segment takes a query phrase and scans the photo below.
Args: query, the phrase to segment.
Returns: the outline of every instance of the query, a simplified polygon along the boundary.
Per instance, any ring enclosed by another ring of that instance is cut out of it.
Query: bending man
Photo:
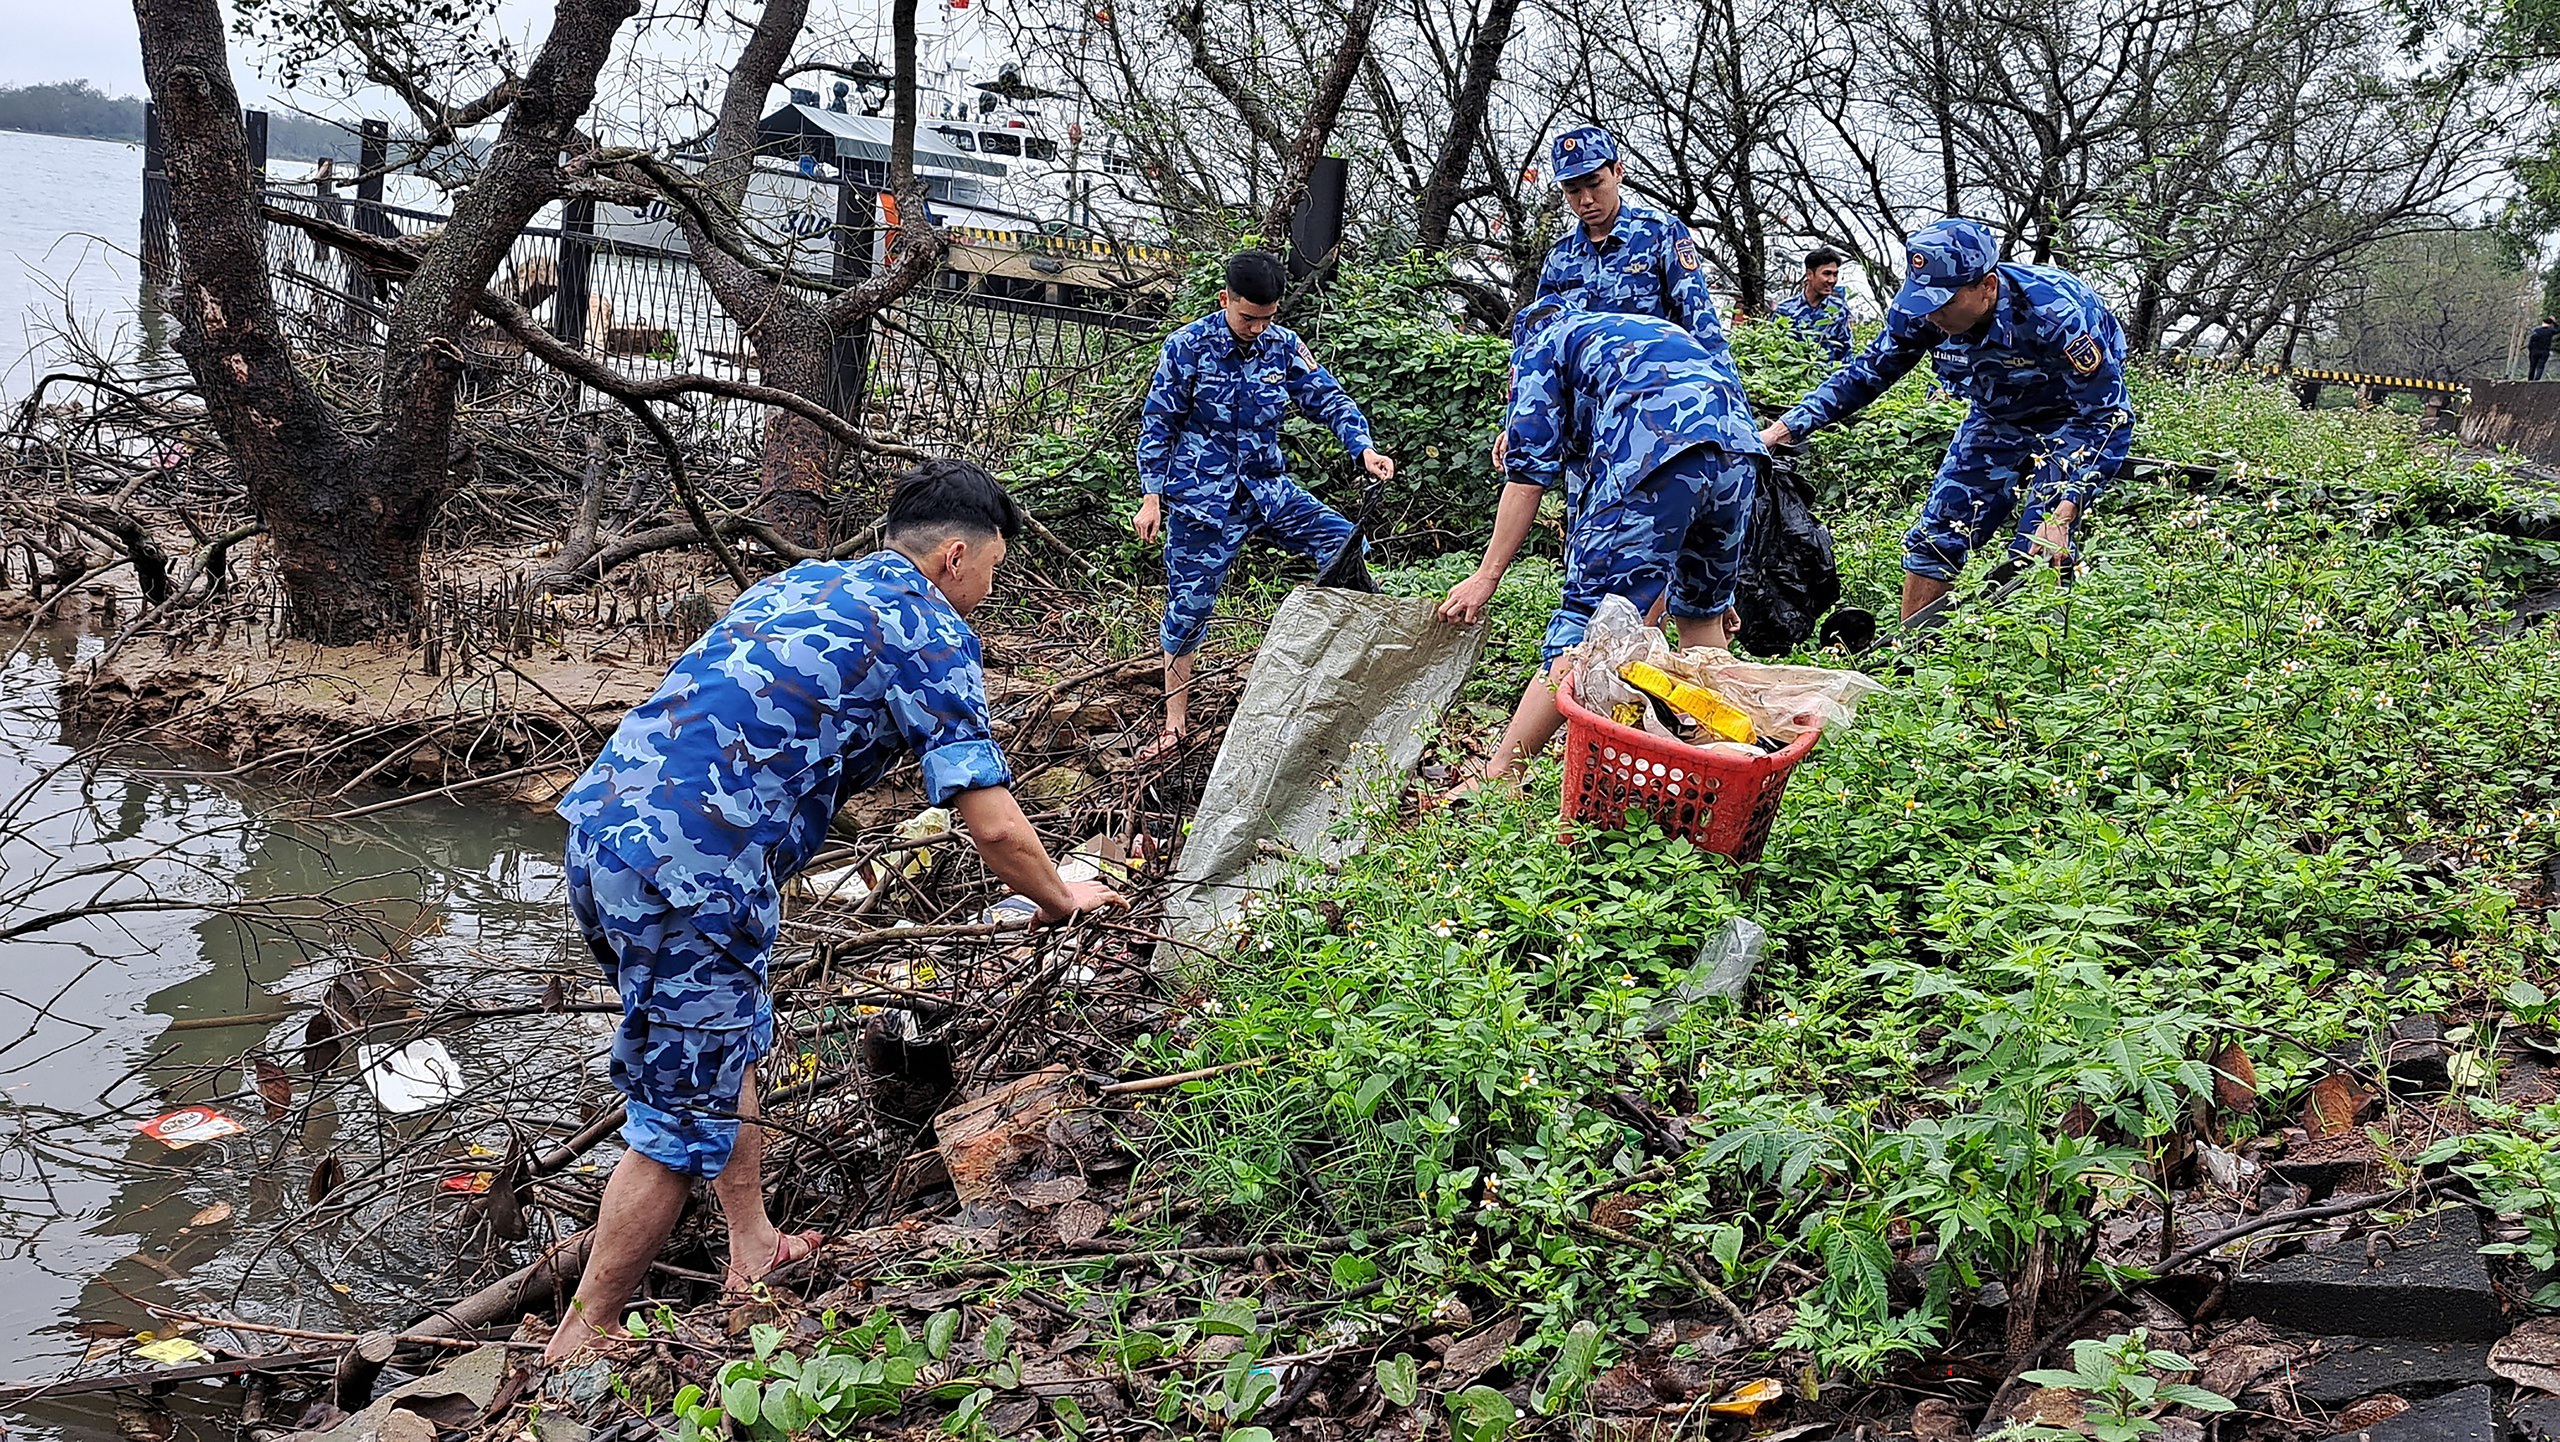
[[[1970,554],[2015,519],[2011,554],[2046,553],[2058,562],[2069,554],[2073,524],[2095,501],[2130,448],[2134,416],[2123,378],[2124,334],[2116,317],[2088,285],[2059,268],[2000,262],[1993,233],[1971,219],[1949,217],[1911,236],[1908,272],[1876,340],[1860,355],[1760,434],[1768,445],[1783,445],[1857,413],[1927,356],[1945,388],[1971,402],[1917,522],[1905,537],[1902,615],[1907,618],[1950,590]]]
[[[1570,522],[1562,601],[1541,642],[1542,671],[1531,679],[1482,776],[1500,779],[1545,745],[1561,722],[1552,684],[1552,663],[1580,640],[1601,599],[1622,594],[1647,616],[1666,596],[1682,646],[1730,646],[1735,588],[1763,446],[1750,428],[1750,407],[1728,350],[1709,347],[1679,324],[1659,317],[1579,311],[1558,298],[1534,302],[1514,323],[1516,378],[1506,420],[1506,476],[1492,539],[1478,570],[1451,590],[1438,610],[1443,620],[1466,625],[1478,620],[1527,536],[1545,492],[1574,467],[1584,467],[1587,480]]]
[[[1052,920],[1121,900],[1105,887],[1063,881],[1008,788],[1012,774],[992,739],[977,638],[962,618],[983,602],[1022,516],[1002,487],[975,465],[929,461],[899,481],[885,517],[885,549],[853,561],[804,561],[747,589],[617,729],[597,761],[558,805],[570,828],[565,859],[571,908],[591,951],[619,992],[625,1014],[609,1058],[613,1083],[627,1097],[626,1151],[610,1176],[578,1295],[544,1355],[566,1359],[613,1323],[680,1216],[696,1179],[709,1179],[729,1229],[727,1284],[740,1288],[815,1248],[817,1233],[781,1234],[766,1214],[761,1174],[753,1064],[772,1045],[773,1019],[765,969],[779,929],[781,887],[820,848],[839,804],[913,753],[929,801],[953,804],[988,869]]]
[[[1391,479],[1395,463],[1373,446],[1366,417],[1293,331],[1275,322],[1287,275],[1276,254],[1248,250],[1228,260],[1218,309],[1168,337],[1144,405],[1136,459],[1145,496],[1132,527],[1143,544],[1164,533],[1168,598],[1160,635],[1165,659],[1165,719],[1161,735],[1138,755],[1143,762],[1169,752],[1187,729],[1189,683],[1214,603],[1248,536],[1259,534],[1323,566],[1351,538],[1353,523],[1288,478],[1278,432],[1290,406],[1327,425],[1373,478]]]

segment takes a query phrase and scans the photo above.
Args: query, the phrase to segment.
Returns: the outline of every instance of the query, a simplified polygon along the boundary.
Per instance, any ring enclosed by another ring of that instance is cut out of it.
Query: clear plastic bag
[[[1647,661],[1680,678],[1709,688],[1749,716],[1762,738],[1789,743],[1809,730],[1852,725],[1860,702],[1886,688],[1864,673],[1807,666],[1766,664],[1741,660],[1728,650],[1705,647],[1674,653],[1659,627],[1648,625],[1629,599],[1611,594],[1597,606],[1583,641],[1564,658],[1573,668],[1576,698],[1587,708],[1605,717],[1633,704],[1640,728],[1657,738],[1694,743],[1694,739],[1670,732],[1619,673],[1629,661]]]
[[[1622,667],[1632,661],[1652,661],[1658,664],[1670,654],[1659,627],[1648,625],[1634,605],[1622,595],[1604,596],[1587,626],[1584,639],[1570,653],[1575,697],[1585,708],[1606,717],[1622,706],[1641,703],[1641,697],[1619,674]],[[1659,733],[1658,721],[1645,728]],[[1639,707],[1650,720],[1650,707]]]

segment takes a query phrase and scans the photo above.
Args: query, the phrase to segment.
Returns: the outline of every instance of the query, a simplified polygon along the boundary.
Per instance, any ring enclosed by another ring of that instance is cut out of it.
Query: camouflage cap
[[[1595,172],[1603,166],[1622,159],[1617,143],[1607,128],[1597,125],[1585,125],[1568,131],[1555,139],[1551,148],[1551,167],[1558,184]]]
[[[1992,232],[1980,222],[1962,217],[1949,217],[1929,224],[1910,236],[1907,259],[1908,268],[1901,288],[1890,305],[1894,312],[1912,318],[1924,318],[1944,306],[1958,289],[1976,283],[1992,271],[1999,261],[1999,246]]]

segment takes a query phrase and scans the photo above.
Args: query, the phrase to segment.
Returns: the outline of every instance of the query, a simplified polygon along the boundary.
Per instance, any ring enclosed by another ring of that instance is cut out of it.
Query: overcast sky
[[[115,0],[0,0],[0,32],[8,38],[0,47],[0,84],[25,84],[85,78],[114,94],[140,94],[143,87],[132,8]]]
[[[0,0],[0,84],[19,85],[86,78],[111,94],[141,96],[144,90],[133,12],[128,0]],[[520,34],[538,31],[552,8],[546,0],[503,0],[500,10],[510,28]],[[251,56],[233,54],[235,80],[246,102],[255,105],[272,98],[275,92],[260,76]]]

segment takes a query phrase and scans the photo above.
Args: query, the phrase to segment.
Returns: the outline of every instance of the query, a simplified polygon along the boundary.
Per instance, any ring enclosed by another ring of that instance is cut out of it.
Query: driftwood
[[[532,1263],[453,1304],[431,1311],[403,1331],[405,1338],[459,1338],[507,1318],[545,1292],[561,1292],[573,1286],[584,1268],[592,1239],[592,1229],[582,1230],[555,1244]]]

